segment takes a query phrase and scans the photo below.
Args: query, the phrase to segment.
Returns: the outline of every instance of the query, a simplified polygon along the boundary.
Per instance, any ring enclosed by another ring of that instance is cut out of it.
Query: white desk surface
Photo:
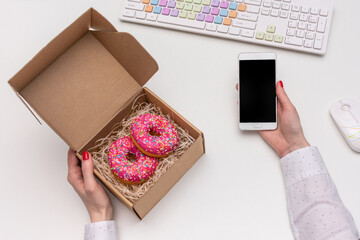
[[[147,85],[153,91],[205,133],[207,152],[142,221],[111,195],[121,239],[292,239],[288,218],[283,180],[277,157],[257,133],[242,133],[238,128],[235,84],[237,80],[237,53],[245,51],[272,51],[278,54],[278,79],[282,79],[286,90],[299,112],[306,136],[311,144],[319,147],[330,173],[337,186],[342,199],[360,228],[360,173],[360,156],[348,147],[329,115],[329,106],[339,98],[348,97],[360,100],[360,46],[359,42],[360,32],[360,1],[344,0],[336,2],[328,50],[323,57],[227,40],[127,23],[118,20],[122,0],[60,0],[17,0],[7,1],[3,0],[1,5],[0,72],[0,142],[2,158],[1,162],[0,239],[82,239],[83,227],[89,220],[85,207],[66,180],[67,172],[66,154],[68,147],[46,124],[41,127],[8,86],[7,81],[43,47],[54,37],[91,6],[98,10],[120,31],[128,32],[135,36],[157,61],[160,69]]]

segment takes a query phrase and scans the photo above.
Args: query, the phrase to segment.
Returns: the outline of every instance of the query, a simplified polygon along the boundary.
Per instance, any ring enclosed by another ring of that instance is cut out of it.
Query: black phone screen
[[[275,60],[264,60],[239,60],[239,75],[240,83],[239,81],[240,111],[240,123],[259,123],[276,122],[276,96],[275,81],[276,77]]]

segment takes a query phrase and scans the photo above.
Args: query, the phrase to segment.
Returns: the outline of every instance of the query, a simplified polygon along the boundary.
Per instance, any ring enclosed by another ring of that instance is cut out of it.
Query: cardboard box
[[[34,110],[69,146],[77,152],[77,156],[81,159],[81,153],[93,146],[96,140],[105,136],[110,132],[114,125],[128,115],[135,100],[140,102],[147,101],[159,106],[164,114],[169,114],[177,124],[188,131],[195,141],[192,145],[156,183],[134,204],[129,201],[95,170],[95,175],[111,192],[141,219],[147,214],[187,171],[205,152],[203,134],[189,122],[148,89],[142,87],[153,75],[158,69],[157,63],[143,47],[128,33],[119,32],[101,15],[95,9],[89,9],[73,23],[55,38],[46,46],[9,81],[10,85],[30,111]]]

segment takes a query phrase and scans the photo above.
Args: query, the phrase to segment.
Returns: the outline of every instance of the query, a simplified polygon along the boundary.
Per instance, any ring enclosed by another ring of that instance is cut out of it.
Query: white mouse
[[[330,109],[330,113],[337,126],[347,142],[354,151],[360,152],[360,103],[354,100],[350,99],[342,99],[333,104]]]

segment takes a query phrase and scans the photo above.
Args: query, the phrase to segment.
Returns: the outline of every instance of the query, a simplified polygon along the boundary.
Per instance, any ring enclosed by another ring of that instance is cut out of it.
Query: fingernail
[[[83,160],[87,160],[91,157],[90,156],[89,152],[85,151],[84,151],[82,155]]]
[[[279,81],[280,84],[283,89],[283,82],[281,81]]]

